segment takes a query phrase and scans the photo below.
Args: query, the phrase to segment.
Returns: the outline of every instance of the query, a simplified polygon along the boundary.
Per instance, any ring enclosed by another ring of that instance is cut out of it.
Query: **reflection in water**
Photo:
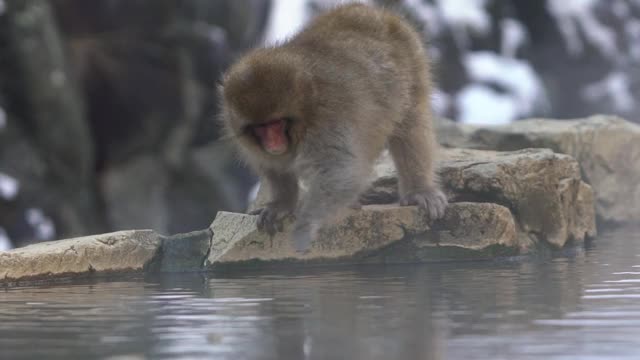
[[[129,358],[306,359],[583,359],[638,358],[640,337],[640,237],[630,230],[603,236],[591,247],[566,256],[521,262],[476,262],[429,265],[341,267],[326,269],[269,270],[253,273],[196,274],[17,288],[0,290],[0,358],[117,358],[125,355]]]

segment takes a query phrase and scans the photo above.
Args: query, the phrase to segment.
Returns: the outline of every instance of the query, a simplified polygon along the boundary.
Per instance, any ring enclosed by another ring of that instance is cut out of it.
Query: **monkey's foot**
[[[249,213],[251,215],[258,215],[257,227],[260,231],[264,231],[273,236],[276,232],[282,232],[284,226],[283,222],[286,217],[292,213],[292,211],[278,206],[271,205],[267,205],[266,207],[254,210]]]
[[[400,204],[402,206],[406,206],[415,205],[423,209],[427,212],[428,217],[432,220],[438,219],[444,216],[444,213],[448,203],[448,201],[444,193],[438,188],[434,188],[423,191],[411,192],[407,194],[401,199]]]

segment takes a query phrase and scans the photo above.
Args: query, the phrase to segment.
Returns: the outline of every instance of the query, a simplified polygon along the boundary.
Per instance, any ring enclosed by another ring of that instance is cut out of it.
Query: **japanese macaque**
[[[224,124],[231,138],[235,139],[245,159],[261,176],[263,186],[267,186],[272,197],[265,207],[256,211],[259,228],[272,234],[282,230],[281,219],[292,212],[296,219],[293,233],[294,247],[301,252],[307,251],[319,228],[338,210],[356,204],[359,194],[365,190],[376,159],[388,147],[398,172],[400,205],[418,205],[430,219],[442,218],[448,200],[441,190],[434,169],[437,146],[432,128],[430,63],[419,36],[404,19],[388,11],[363,4],[353,4],[335,8],[319,16],[296,36],[277,46],[257,49],[240,59],[224,76],[222,87],[222,104]],[[298,206],[298,180],[303,179],[309,190]]]

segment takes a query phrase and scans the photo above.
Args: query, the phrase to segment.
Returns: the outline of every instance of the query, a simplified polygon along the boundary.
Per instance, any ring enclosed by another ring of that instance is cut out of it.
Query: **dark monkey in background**
[[[263,186],[267,186],[272,197],[265,207],[257,211],[259,228],[272,234],[281,228],[281,218],[293,212],[296,218],[293,237],[297,251],[307,250],[319,227],[339,210],[356,203],[360,193],[365,190],[375,161],[387,146],[398,171],[401,205],[416,205],[424,210],[432,220],[443,216],[448,201],[440,188],[434,166],[437,148],[432,128],[430,64],[420,37],[404,19],[390,12],[367,5],[357,4],[338,7],[319,16],[296,36],[278,46],[258,49],[243,57],[225,74],[222,87],[224,124],[229,134],[237,143],[245,159],[261,176]],[[306,195],[297,208],[299,178],[309,187]]]

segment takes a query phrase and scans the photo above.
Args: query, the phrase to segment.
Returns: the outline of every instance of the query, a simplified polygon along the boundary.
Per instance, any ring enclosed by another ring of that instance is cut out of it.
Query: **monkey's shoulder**
[[[314,38],[319,36],[323,38],[344,39],[351,37],[361,37],[376,38],[384,41],[389,35],[399,32],[413,32],[412,27],[400,16],[390,11],[374,6],[363,4],[349,4],[339,6],[320,15],[310,22],[306,28],[294,38],[301,40],[308,38]]]

